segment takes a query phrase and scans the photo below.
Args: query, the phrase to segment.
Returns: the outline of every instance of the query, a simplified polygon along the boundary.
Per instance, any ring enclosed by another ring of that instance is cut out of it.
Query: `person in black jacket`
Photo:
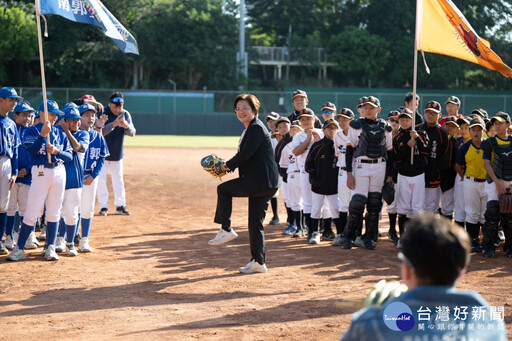
[[[333,119],[327,119],[324,123],[323,130],[325,137],[313,144],[306,158],[305,169],[309,174],[312,192],[311,226],[310,227],[311,237],[308,242],[311,244],[320,244],[320,236],[319,221],[322,217],[322,208],[325,202],[330,210],[331,216],[335,223],[338,230],[344,229],[339,226],[339,217],[337,192],[338,184],[338,173],[337,160],[334,147],[334,136],[339,129],[339,125],[337,121]],[[330,224],[328,224],[325,228],[330,228]]]
[[[236,238],[237,234],[231,227],[232,197],[249,197],[249,234],[251,254],[251,260],[246,266],[238,268],[241,273],[251,273],[266,272],[267,268],[265,264],[265,247],[263,223],[270,200],[278,189],[278,171],[273,152],[269,133],[263,122],[258,117],[260,102],[253,94],[241,94],[234,99],[234,110],[238,119],[245,127],[240,140],[237,153],[221,167],[226,171],[234,171],[237,167],[239,171],[239,177],[221,184],[217,187],[217,205],[214,222],[220,224],[221,228],[214,239],[209,241],[209,245],[219,245]]]
[[[428,145],[428,138],[424,132],[411,129],[413,112],[406,107],[398,116],[400,126],[393,140],[394,162],[397,174],[396,197],[400,238],[402,238],[407,220],[423,209],[425,198],[425,179],[424,175],[427,164],[427,158],[429,154]],[[413,163],[411,166],[411,148],[414,148]],[[401,243],[398,239],[397,244],[397,248],[401,248]]]

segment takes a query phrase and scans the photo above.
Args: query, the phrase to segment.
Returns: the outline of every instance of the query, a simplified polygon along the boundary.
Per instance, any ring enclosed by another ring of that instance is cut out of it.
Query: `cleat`
[[[101,208],[98,214],[100,216],[107,216],[108,214],[108,208]]]
[[[291,235],[297,231],[297,227],[293,225],[289,225],[285,230],[283,230],[282,234],[285,235]]]
[[[55,250],[55,246],[53,245],[48,245],[48,246],[45,252],[45,259],[48,261],[55,261],[59,260],[59,256],[57,254]]]
[[[7,235],[5,241],[4,246],[9,250],[13,250],[16,245],[16,243],[13,238],[9,235]]]
[[[88,252],[92,252],[92,249],[89,244],[89,240],[88,237],[83,237],[80,241],[80,243],[78,249],[80,252],[84,253]]]
[[[31,232],[25,246],[25,249],[36,249],[38,246],[39,248],[39,242],[35,234],[35,232]]]
[[[319,232],[313,232],[312,236],[311,237],[308,241],[309,244],[320,244],[320,236]]]
[[[63,252],[66,248],[66,242],[64,238],[59,236],[56,241],[55,246],[55,252]]]
[[[354,245],[354,241],[351,240],[346,238],[342,242],[342,246],[340,246],[344,249],[351,249]]]
[[[11,261],[17,261],[26,259],[26,256],[24,251],[19,249],[17,246],[13,249],[13,250],[6,258],[6,260]]]
[[[364,241],[364,248],[368,250],[374,250],[376,248],[376,244],[374,240],[369,238]]]
[[[332,232],[324,232],[321,237],[321,240],[324,241],[334,241],[334,240],[336,237],[336,235]]]
[[[73,257],[78,255],[78,253],[75,248],[74,243],[71,243],[66,245],[66,255],[70,257]]]
[[[74,241],[75,246],[78,246],[80,244],[80,240],[82,239],[80,235],[81,234],[77,234],[76,236],[75,234]]]
[[[125,206],[121,206],[116,208],[116,214],[121,215],[130,215],[130,213],[126,208]]]
[[[273,218],[269,223],[269,225],[276,225],[280,223],[279,218]]]

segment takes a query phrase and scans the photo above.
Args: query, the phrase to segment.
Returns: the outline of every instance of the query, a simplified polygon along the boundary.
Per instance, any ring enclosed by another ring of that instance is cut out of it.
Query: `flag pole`
[[[415,124],[416,112],[417,108],[416,107],[417,103],[416,99],[417,87],[417,73],[418,51],[418,44],[419,36],[421,29],[421,25],[419,25],[420,21],[422,17],[422,10],[421,12],[423,0],[416,0],[416,17],[415,32],[414,51],[414,55],[413,78],[413,106],[412,129],[416,130]],[[411,150],[411,160],[410,162],[413,166],[414,150],[414,146]]]
[[[48,122],[47,94],[46,93],[45,73],[44,68],[44,61],[42,43],[42,38],[40,18],[41,15],[40,10],[40,0],[35,0],[36,10],[36,19],[38,32],[38,36],[39,54],[40,60],[41,76],[42,82],[43,102],[44,110],[43,119],[44,123]],[[48,163],[51,163],[51,155],[46,152],[48,160]],[[50,133],[47,136],[47,144],[50,144]]]

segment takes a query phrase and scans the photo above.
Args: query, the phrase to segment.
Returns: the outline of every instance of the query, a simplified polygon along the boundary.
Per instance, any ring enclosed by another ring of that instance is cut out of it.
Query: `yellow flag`
[[[491,50],[489,42],[479,37],[466,19],[456,6],[449,0],[417,0],[416,37],[417,50],[427,52],[445,55],[465,60],[499,72],[506,77],[512,77],[512,69],[507,66],[495,52]]]

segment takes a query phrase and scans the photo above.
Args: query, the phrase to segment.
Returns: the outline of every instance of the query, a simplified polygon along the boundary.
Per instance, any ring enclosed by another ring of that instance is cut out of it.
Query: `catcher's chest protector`
[[[359,137],[358,145],[356,147],[354,154],[354,158],[362,156],[366,156],[374,159],[382,157],[386,158],[387,156],[386,142],[385,129],[385,123],[382,119],[378,119],[377,124],[368,124],[365,119],[361,119],[360,121],[362,125],[362,131]]]
[[[491,144],[494,154],[494,158],[493,162],[492,167],[497,177],[504,180],[508,181],[512,181],[512,143],[507,144],[503,145],[498,144],[496,138],[490,138],[489,141]]]

